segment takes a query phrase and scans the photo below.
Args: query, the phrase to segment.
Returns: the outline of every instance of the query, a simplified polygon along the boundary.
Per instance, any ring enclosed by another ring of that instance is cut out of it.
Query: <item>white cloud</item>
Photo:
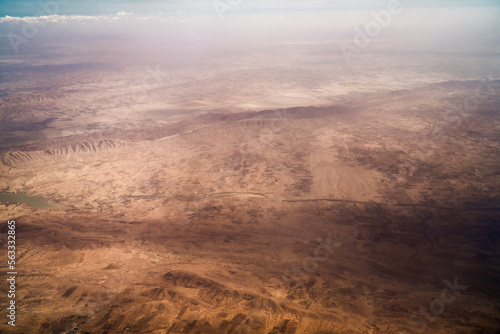
[[[117,14],[111,15],[99,15],[95,16],[77,15],[52,15],[40,16],[14,17],[10,16],[0,17],[0,23],[28,23],[38,25],[43,25],[46,23],[65,23],[74,22],[91,21],[109,22],[117,20],[123,20],[136,17],[140,19],[132,13],[126,12],[118,12]],[[153,19],[151,16],[148,18]]]

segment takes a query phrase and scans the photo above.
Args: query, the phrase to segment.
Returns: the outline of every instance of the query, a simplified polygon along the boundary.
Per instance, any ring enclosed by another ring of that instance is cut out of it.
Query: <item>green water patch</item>
[[[39,196],[30,196],[24,193],[4,193],[0,192],[0,203],[7,204],[20,204],[24,203],[34,208],[41,209],[61,209],[65,206],[50,204],[46,198]]]

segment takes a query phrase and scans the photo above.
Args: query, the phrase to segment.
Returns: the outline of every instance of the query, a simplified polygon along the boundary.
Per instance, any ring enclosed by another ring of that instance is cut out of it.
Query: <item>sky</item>
[[[0,0],[0,55],[35,54],[40,59],[56,54],[56,50],[66,50],[66,54],[82,52],[98,52],[136,56],[140,49],[145,56],[152,51],[189,56],[195,51],[202,54],[246,49],[247,53],[271,45],[310,43],[336,43],[335,52],[341,50],[342,43],[349,48],[359,51],[364,41],[360,41],[359,30],[366,36],[366,29],[375,27],[374,35],[368,39],[366,51],[375,51],[377,46],[384,44],[387,49],[399,50],[404,42],[406,50],[428,50],[446,52],[451,50],[463,52],[500,52],[500,0],[266,0],[168,0],[164,1],[110,0],[40,0],[6,1]],[[391,13],[388,24],[378,25],[376,16],[387,11],[390,6],[399,1],[402,9],[396,13]]]
[[[14,16],[18,17],[33,16],[41,16],[49,14],[68,15],[86,15],[90,16],[115,14],[119,12],[130,12],[150,15],[154,14],[178,12],[195,13],[214,11],[216,6],[230,6],[232,10],[245,11],[295,10],[318,9],[373,8],[383,6],[388,0],[279,0],[151,0],[147,1],[127,0],[35,0],[10,1],[0,0],[0,16]],[[496,0],[401,0],[402,4],[408,7],[450,7],[473,6],[500,6],[500,1]]]

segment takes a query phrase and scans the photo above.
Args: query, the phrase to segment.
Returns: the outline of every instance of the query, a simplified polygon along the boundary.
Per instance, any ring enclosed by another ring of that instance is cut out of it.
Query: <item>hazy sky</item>
[[[23,1],[0,1],[0,16],[36,16],[45,15],[39,3],[47,5],[50,11],[54,8],[53,3],[58,3],[57,9],[54,14],[65,15],[105,15],[114,14],[121,11],[146,14],[177,11],[192,12],[205,12],[214,10],[214,4],[226,4],[233,5],[234,10],[243,11],[270,10],[283,10],[329,8],[335,9],[344,8],[377,8],[386,5],[388,0],[273,0],[165,0],[161,1],[157,0],[141,1],[131,0],[25,0]],[[434,7],[438,6],[449,7],[472,6],[500,6],[500,1],[496,0],[400,0],[405,7]]]
[[[358,52],[370,52],[382,47],[386,50],[430,50],[438,52],[500,52],[500,0],[400,0],[401,10],[390,15],[390,20],[385,24],[378,23],[374,13],[386,12],[391,4],[399,0],[307,0],[172,0],[168,1],[106,0],[31,0],[27,1],[0,1],[0,55],[35,54],[40,59],[62,53],[75,55],[93,53],[131,55],[136,58],[139,52],[146,56],[155,52],[179,57],[220,53],[229,54],[237,49],[241,54],[260,51],[271,52],[269,46],[309,43],[331,44],[332,52],[340,52],[342,43]],[[359,39],[359,30],[365,35],[370,27],[376,29],[366,42]]]

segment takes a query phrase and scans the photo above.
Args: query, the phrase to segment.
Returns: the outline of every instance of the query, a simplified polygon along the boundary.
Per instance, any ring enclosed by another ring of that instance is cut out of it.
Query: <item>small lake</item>
[[[34,208],[43,209],[59,209],[64,207],[60,205],[54,205],[49,203],[46,198],[39,196],[29,196],[24,193],[0,193],[0,203],[7,204],[19,204],[24,203]]]

